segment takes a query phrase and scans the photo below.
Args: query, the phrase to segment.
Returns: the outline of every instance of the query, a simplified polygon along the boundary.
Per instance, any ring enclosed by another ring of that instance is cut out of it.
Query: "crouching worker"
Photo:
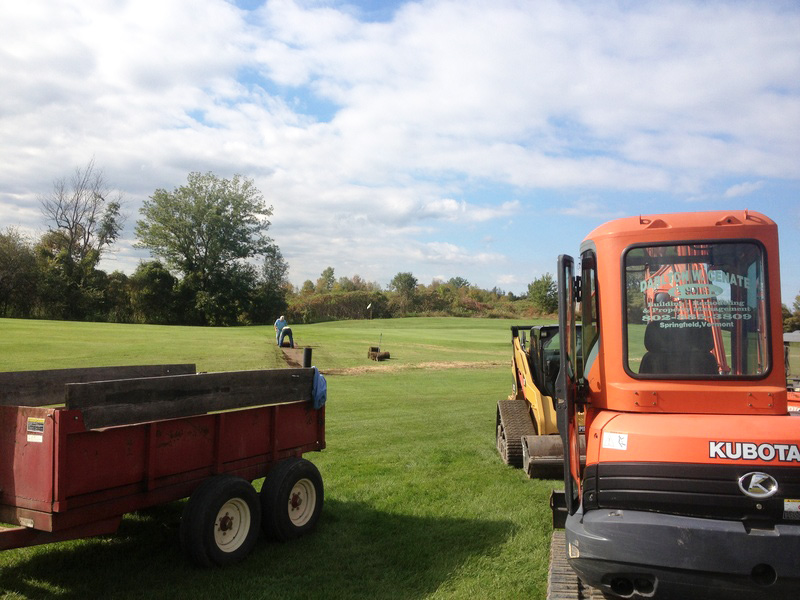
[[[294,348],[292,332],[286,321],[284,316],[280,316],[278,320],[277,319],[274,325],[276,336],[276,340],[278,347],[282,346],[285,337],[289,337],[289,343],[291,348]]]
[[[278,345],[283,346],[284,339],[288,337],[289,345],[292,348],[294,348],[294,345],[291,328],[288,325],[283,327],[280,334]]]

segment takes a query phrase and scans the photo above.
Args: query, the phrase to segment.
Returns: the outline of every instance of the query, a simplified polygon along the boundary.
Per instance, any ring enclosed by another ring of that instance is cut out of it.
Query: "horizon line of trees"
[[[98,268],[101,258],[113,249],[125,222],[123,194],[114,191],[92,159],[82,168],[76,168],[72,176],[56,180],[50,193],[38,199],[47,231],[35,240],[11,226],[0,232],[0,317],[163,324],[208,325],[267,324],[283,313],[296,322],[398,316],[413,314],[506,316],[531,316],[555,311],[555,284],[549,274],[529,285],[529,294],[518,297],[498,289],[482,290],[460,276],[422,286],[410,272],[398,272],[386,289],[357,275],[335,279],[333,267],[326,267],[316,282],[306,281],[297,289],[288,281],[288,266],[275,242],[267,236],[272,210],[251,180],[236,174],[228,180],[209,173],[189,173],[186,184],[169,191],[158,188],[143,204],[135,227],[136,247],[148,249],[153,259],[141,262],[131,276],[119,271],[108,273]]]
[[[367,281],[358,275],[334,278],[334,267],[326,267],[316,282],[308,280],[298,287],[288,281],[288,266],[277,245],[269,246],[260,269],[242,263],[217,277],[225,285],[218,285],[214,277],[208,277],[204,290],[195,285],[198,275],[176,273],[158,258],[141,262],[130,276],[117,270],[109,274],[95,266],[78,281],[69,278],[59,259],[48,246],[50,231],[34,242],[12,227],[0,232],[0,317],[174,325],[231,325],[270,324],[282,313],[293,323],[310,323],[331,320],[381,318],[423,315],[447,316],[532,317],[553,314],[554,298],[536,302],[529,293],[518,296],[498,288],[487,290],[472,285],[462,277],[454,277],[447,281],[434,280],[428,285],[422,284],[409,272],[398,273],[386,288],[375,282]]]
[[[92,160],[83,168],[76,168],[71,178],[56,179],[51,193],[38,199],[48,231],[33,241],[11,226],[0,232],[0,317],[218,326],[271,323],[283,313],[293,322],[308,323],[329,320],[396,317],[414,315],[503,317],[518,318],[554,315],[558,307],[555,280],[549,272],[531,282],[521,297],[497,288],[485,291],[459,276],[424,285],[409,271],[398,272],[385,289],[356,275],[336,278],[333,266],[326,267],[315,282],[307,279],[298,289],[288,281],[288,265],[275,242],[267,236],[272,210],[251,180],[236,174],[229,180],[210,173],[189,173],[186,184],[169,191],[158,188],[143,204],[135,227],[136,247],[150,250],[153,259],[141,262],[131,276],[116,270],[109,274],[97,267],[101,259],[115,245],[124,224],[123,196],[112,188]],[[796,297],[791,311],[783,304],[781,316],[785,332],[800,329],[800,295]]]

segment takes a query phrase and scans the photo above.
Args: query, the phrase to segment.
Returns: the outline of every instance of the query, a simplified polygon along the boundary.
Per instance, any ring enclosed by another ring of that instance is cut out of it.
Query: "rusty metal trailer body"
[[[313,404],[312,391],[317,370],[309,368],[195,374],[194,364],[0,373],[0,483],[0,521],[19,526],[0,530],[0,550],[114,532],[125,513],[188,497],[210,479],[249,482],[268,475],[275,466],[290,459],[297,462],[304,453],[325,448],[325,407]],[[308,475],[306,460],[306,478],[316,484],[314,514],[304,515],[303,532],[315,523],[323,500],[319,473]],[[223,547],[223,560],[208,560],[204,551],[195,563],[221,563],[230,557]],[[246,491],[250,505],[232,504],[237,511],[253,512],[251,493]],[[247,526],[258,526],[264,514],[250,514]],[[213,528],[231,528],[231,521],[216,520]]]

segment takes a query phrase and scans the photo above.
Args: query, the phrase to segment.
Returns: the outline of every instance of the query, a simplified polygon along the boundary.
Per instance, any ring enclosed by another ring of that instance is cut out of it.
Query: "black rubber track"
[[[505,463],[518,468],[522,467],[523,452],[521,437],[528,435],[535,435],[536,431],[530,415],[527,400],[500,400],[498,404],[497,426],[502,426],[505,439],[505,455],[504,455],[500,439],[497,440],[498,450]],[[500,434],[498,429],[498,439]]]

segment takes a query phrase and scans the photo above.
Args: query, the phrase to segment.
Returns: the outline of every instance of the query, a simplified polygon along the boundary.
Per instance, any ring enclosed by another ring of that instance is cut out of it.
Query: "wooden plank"
[[[46,370],[11,372],[0,373],[0,405],[17,406],[43,406],[64,403],[65,384],[145,377],[159,377],[169,375],[182,375],[196,372],[195,364],[172,364],[170,365],[149,365]]]
[[[132,379],[66,385],[66,405],[68,409],[81,409],[87,430],[120,425],[191,416],[217,411],[253,406],[310,400],[313,380],[313,370],[309,368],[210,373],[143,379]]]

